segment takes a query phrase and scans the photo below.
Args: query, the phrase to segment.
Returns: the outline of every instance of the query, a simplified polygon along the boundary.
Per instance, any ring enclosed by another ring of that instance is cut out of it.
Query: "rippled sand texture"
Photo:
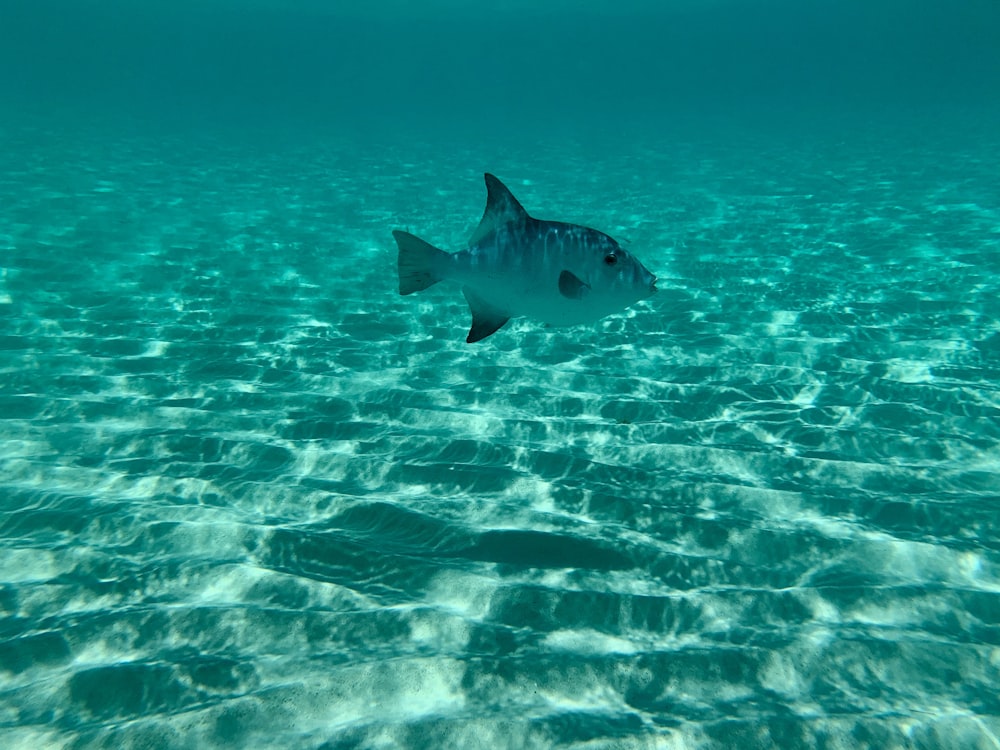
[[[327,143],[304,146],[4,131],[0,170],[0,724],[6,748],[238,747],[945,748],[997,747],[1000,717],[1000,213],[997,139],[857,130],[836,136],[653,138],[607,146],[569,142],[489,149],[450,145]],[[518,320],[481,345],[464,344],[469,314],[455,285],[404,298],[397,296],[391,228],[407,228],[446,248],[459,249],[482,213],[485,169],[500,175],[536,216],[589,223],[618,237],[661,278],[660,295],[596,326],[557,330]]]

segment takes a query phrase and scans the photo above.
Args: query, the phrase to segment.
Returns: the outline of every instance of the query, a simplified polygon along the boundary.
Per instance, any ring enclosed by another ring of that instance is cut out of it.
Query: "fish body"
[[[557,327],[593,322],[655,293],[655,276],[611,237],[589,227],[561,222],[539,220],[530,216],[503,183],[492,174],[486,174],[487,205],[482,219],[466,250],[448,254],[411,234],[397,230],[392,233],[398,245],[399,292],[406,296],[446,279],[460,282],[474,318],[467,340],[470,344],[493,334],[513,316],[526,316]]]

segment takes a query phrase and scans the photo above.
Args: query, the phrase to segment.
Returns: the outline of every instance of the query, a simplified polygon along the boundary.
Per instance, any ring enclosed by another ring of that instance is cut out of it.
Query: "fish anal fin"
[[[491,232],[499,227],[512,222],[526,222],[530,217],[508,188],[496,177],[489,173],[485,173],[485,179],[487,190],[487,204],[480,223],[470,239],[470,245],[475,245]]]
[[[467,339],[467,343],[475,343],[491,335],[501,328],[509,320],[510,315],[487,302],[471,288],[466,286],[463,290],[472,314],[472,324]]]
[[[580,300],[584,299],[592,288],[569,270],[564,270],[559,274],[558,285],[559,291],[562,296],[574,300]]]

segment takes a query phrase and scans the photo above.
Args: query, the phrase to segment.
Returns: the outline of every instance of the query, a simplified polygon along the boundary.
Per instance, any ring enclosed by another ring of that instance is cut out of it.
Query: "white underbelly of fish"
[[[481,278],[465,280],[461,282],[476,291],[478,295],[498,309],[504,311],[512,317],[526,316],[554,326],[568,326],[592,322],[606,315],[606,311],[596,309],[585,301],[568,299],[559,293],[557,284],[528,286],[521,283],[514,283],[502,277],[494,278]]]

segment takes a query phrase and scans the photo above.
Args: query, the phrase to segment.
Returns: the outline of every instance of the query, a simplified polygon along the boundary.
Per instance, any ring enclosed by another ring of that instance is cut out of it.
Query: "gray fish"
[[[656,293],[655,276],[607,234],[583,226],[532,218],[500,180],[487,172],[485,179],[488,192],[485,213],[466,250],[450,254],[404,231],[392,231],[398,246],[399,292],[406,296],[446,279],[460,282],[472,313],[472,324],[466,342],[477,342],[495,333],[513,316],[527,316],[552,325],[565,326],[593,322]]]

